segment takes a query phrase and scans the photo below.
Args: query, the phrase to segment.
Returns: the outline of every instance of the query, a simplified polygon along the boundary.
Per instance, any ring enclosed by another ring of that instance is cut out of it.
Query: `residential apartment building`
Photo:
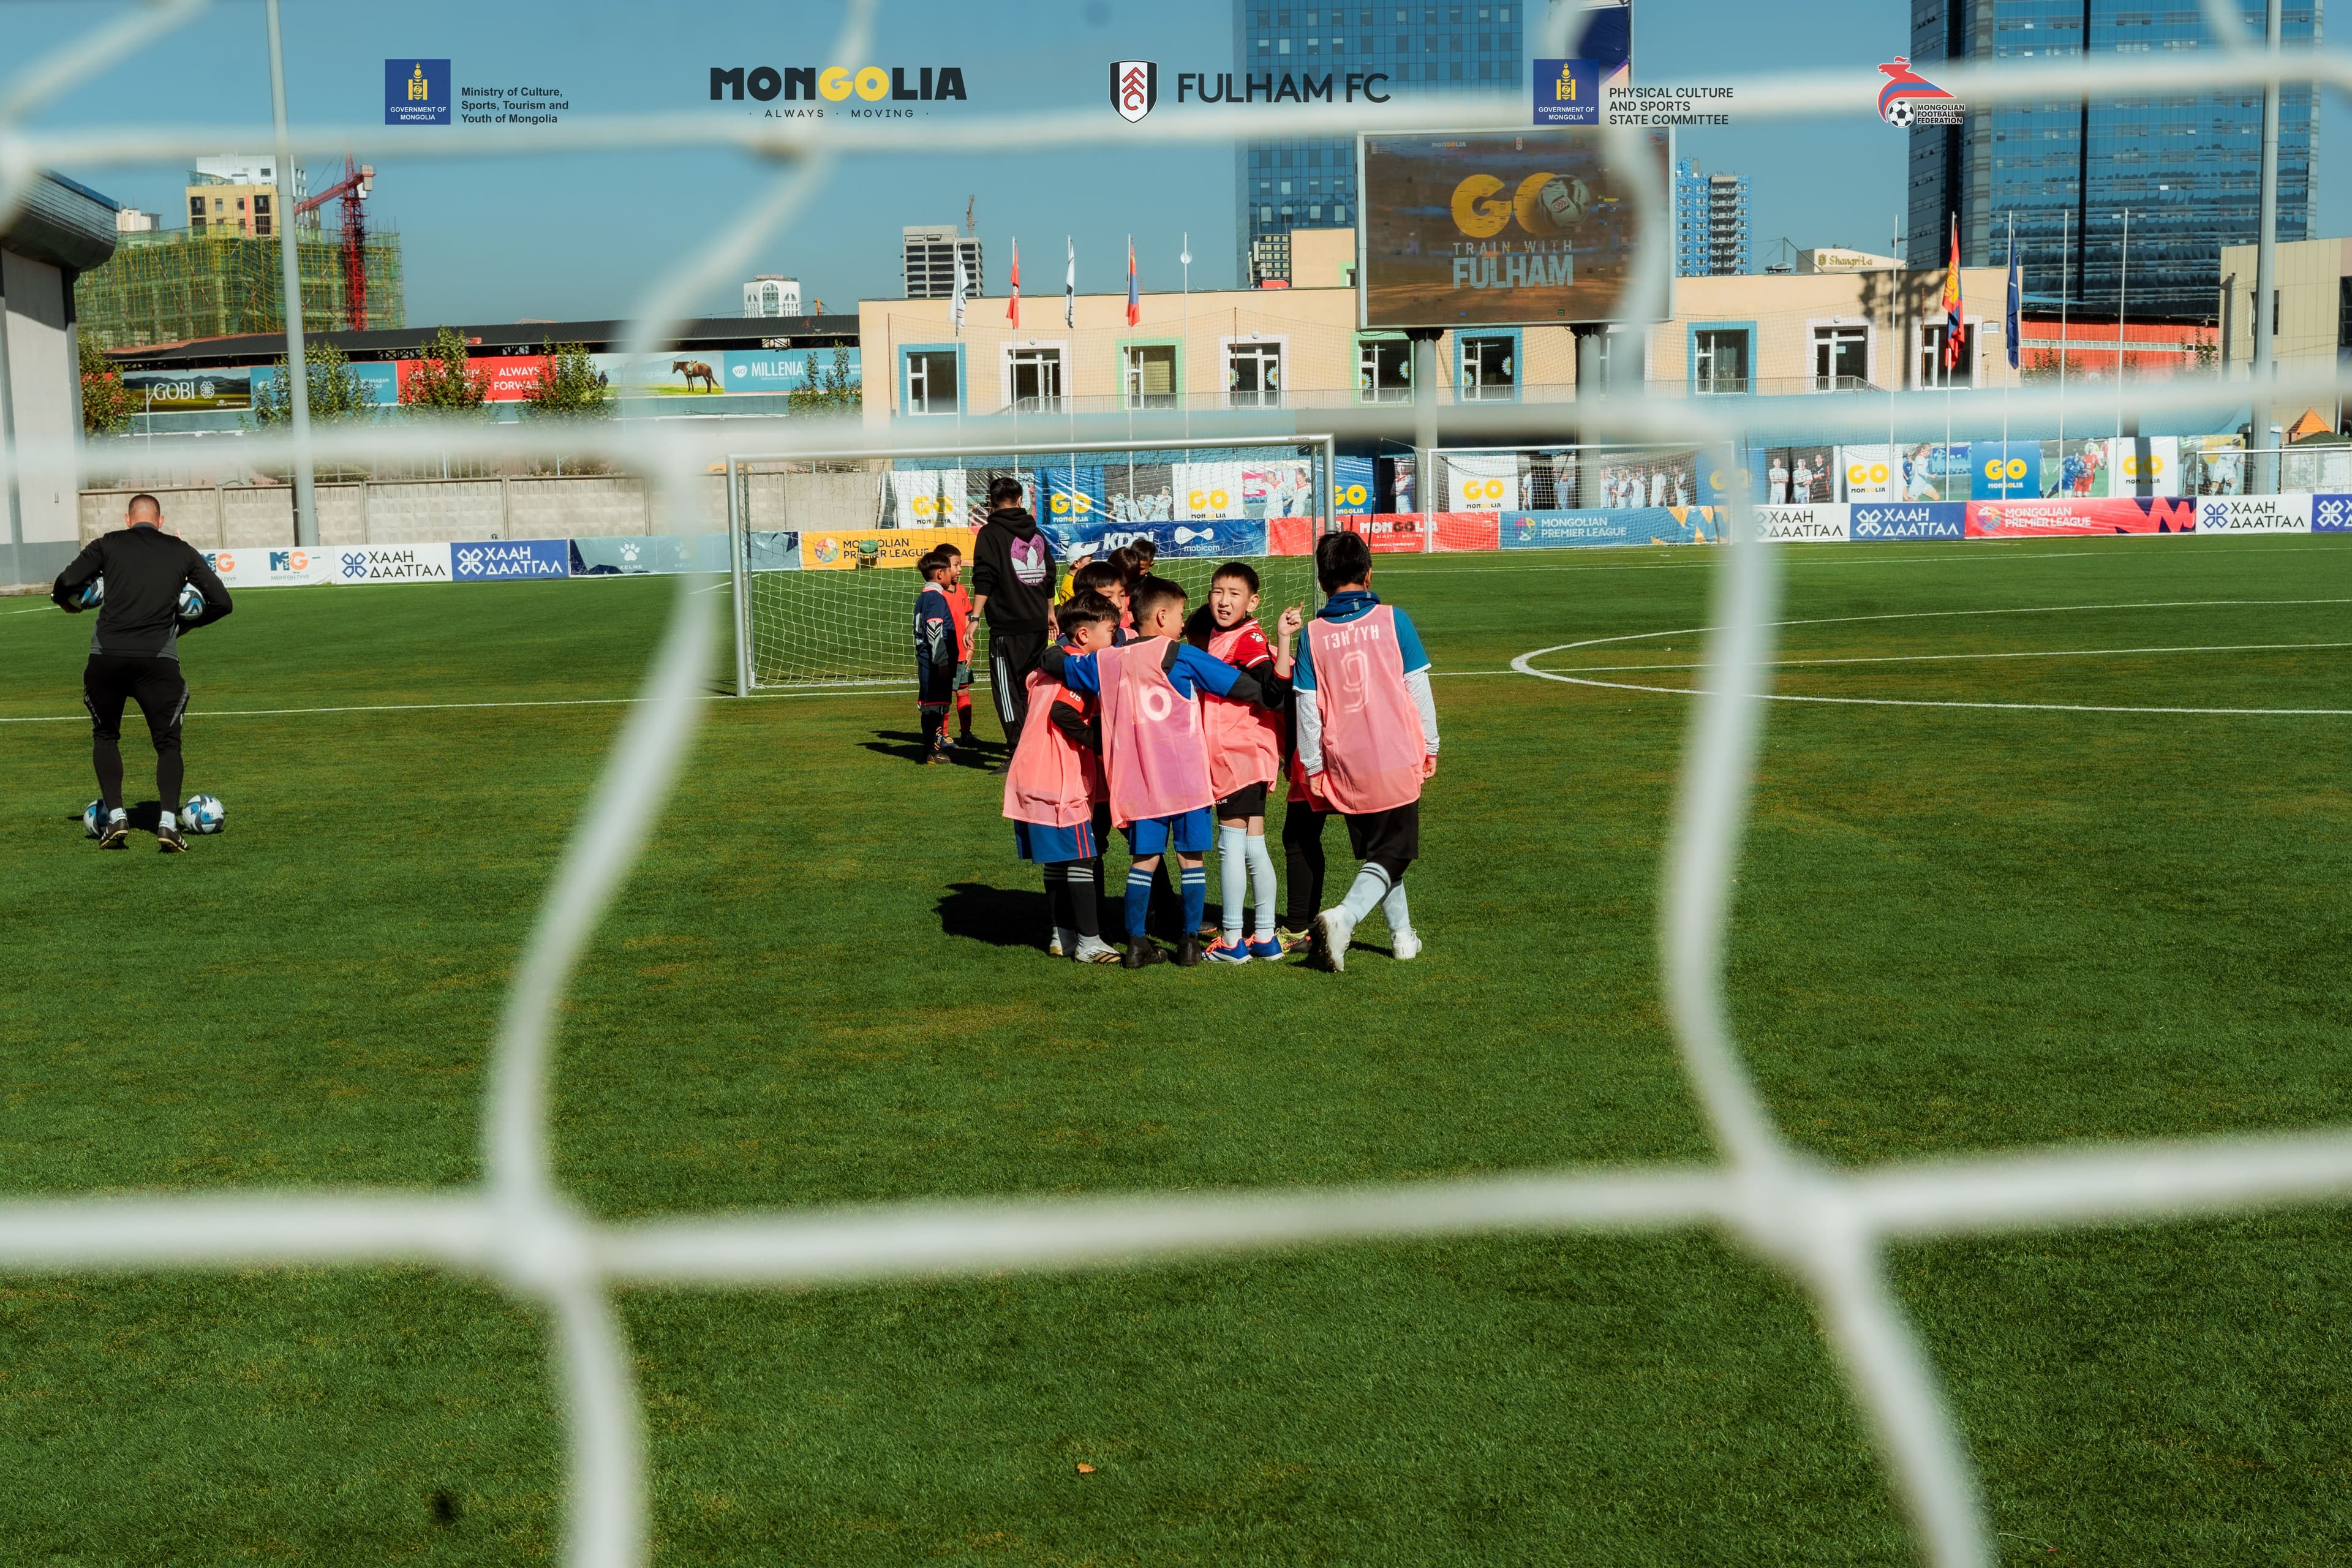
[[[2012,217],[2030,295],[2055,303],[2062,289],[2075,306],[2142,319],[2211,320],[2223,247],[2256,240],[2262,95],[2250,88],[2128,98],[2061,99],[1969,109],[1962,124],[1910,129],[1906,260],[1916,268],[1942,263],[1956,216],[1963,261],[1970,266],[2003,263]],[[2135,10],[2147,0],[1912,0],[1911,66],[1932,81],[1938,61],[2081,56],[2170,58],[2220,47],[2197,5]],[[2290,86],[2282,94],[2276,238],[2299,241],[2308,235],[2316,110],[2308,86]],[[2316,0],[2286,0],[2282,28],[2287,48],[2314,46],[2320,35]],[[2258,40],[2264,22],[2262,5],[2232,0]]]
[[[1527,4],[1323,5],[1234,0],[1232,71],[1238,81],[1251,76],[1384,74],[1389,93],[1490,91],[1526,94],[1524,47]],[[1240,277],[1255,283],[1254,241],[1300,227],[1352,224],[1358,213],[1352,139],[1300,138],[1246,143],[1236,149]]]
[[[305,173],[300,164],[289,165],[289,179],[281,181],[273,154],[228,154],[196,159],[184,191],[191,230],[227,230],[255,237],[274,236],[286,213],[307,195]]]
[[[1678,277],[1738,276],[1751,270],[1751,229],[1749,215],[1749,183],[1745,176],[1728,173],[1703,174],[1695,160],[1680,161],[1674,176],[1676,269]]]
[[[963,260],[968,298],[982,289],[982,243],[974,237],[963,236],[953,224],[941,226],[911,226],[902,228],[905,298],[950,300],[954,293],[956,261],[960,253]]]

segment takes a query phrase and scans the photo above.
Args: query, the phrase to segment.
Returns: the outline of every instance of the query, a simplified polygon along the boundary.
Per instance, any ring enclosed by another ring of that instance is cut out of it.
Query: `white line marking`
[[[444,710],[554,708],[579,706],[635,705],[653,700],[643,697],[329,706],[265,710],[205,710],[187,713],[188,719]],[[751,693],[754,700],[835,696],[845,698],[895,689],[878,688],[837,688],[796,691],[762,691]],[[89,721],[87,713],[64,716],[0,717],[0,725]],[[731,695],[722,699],[717,694],[706,694],[709,700],[734,700]],[[910,682],[903,689],[913,689]]]
[[[2223,716],[2352,716],[2352,710],[2226,708],[1973,701],[1951,700],[1911,700],[1762,693],[1767,700],[1844,705],[2048,711]],[[1770,623],[1777,626],[1809,626],[2004,615],[2021,615],[2149,608],[2274,606],[2347,604],[2352,598],[2319,599],[2178,601],[1901,613],[1857,616],[1808,618]],[[1705,695],[1708,687],[1668,688],[1596,680],[1533,668],[1533,659],[1578,648],[1674,636],[1699,636],[1709,628],[1685,628],[1591,639],[1529,651],[1512,660],[1516,672],[1566,684],[1676,696]]]
[[[2168,654],[2304,649],[2339,649],[2352,647],[2352,641],[2247,645],[2205,645],[2072,650],[2037,650],[1866,657],[1781,658],[1768,661],[1770,668],[1966,660],[2056,658]],[[1698,668],[1698,664],[1687,663],[1575,667],[1571,673],[1585,674]]]

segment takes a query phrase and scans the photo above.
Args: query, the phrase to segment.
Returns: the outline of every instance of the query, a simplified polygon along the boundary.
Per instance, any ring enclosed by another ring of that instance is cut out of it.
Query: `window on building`
[[[1235,343],[1228,349],[1227,371],[1229,404],[1236,407],[1279,406],[1282,373],[1282,352],[1280,343]]]
[[[1516,389],[1515,343],[1507,337],[1461,337],[1461,395],[1465,401],[1513,398]]]
[[[1173,408],[1176,405],[1176,348],[1171,345],[1129,345],[1123,350],[1125,401],[1127,408]]]
[[[952,351],[912,352],[907,355],[907,412],[911,415],[953,414],[959,412],[957,356]]]
[[[1963,387],[1973,385],[1973,363],[1976,351],[1975,333],[1971,331],[1963,335],[1957,365],[1948,373],[1943,363],[1946,334],[1946,325],[1939,321],[1921,327],[1917,385],[1929,388]]]
[[[1378,403],[1407,403],[1411,401],[1411,342],[1401,337],[1360,340],[1359,344],[1358,389],[1360,401]]]
[[[1868,385],[1868,329],[1861,326],[1836,325],[1813,329],[1814,390],[1827,392],[1861,390]]]
[[[266,215],[271,212],[271,198],[266,195],[257,195],[253,199],[253,210],[256,215]]]
[[[1704,395],[1743,394],[1749,390],[1749,334],[1746,329],[1715,329],[1696,331],[1693,373],[1694,390]]]

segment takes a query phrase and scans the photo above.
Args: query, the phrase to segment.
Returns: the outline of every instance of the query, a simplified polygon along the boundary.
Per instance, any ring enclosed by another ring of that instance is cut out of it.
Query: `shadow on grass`
[[[1051,923],[1046,896],[1042,889],[1003,889],[970,882],[952,883],[937,906],[942,931],[947,936],[978,941],[1000,947],[1043,947]]]
[[[924,755],[924,738],[919,731],[877,731],[872,740],[860,743],[867,750],[913,763],[920,763]],[[980,753],[988,743],[976,741],[970,742],[960,742],[949,753],[950,762],[955,765],[982,771],[995,771],[988,756]]]

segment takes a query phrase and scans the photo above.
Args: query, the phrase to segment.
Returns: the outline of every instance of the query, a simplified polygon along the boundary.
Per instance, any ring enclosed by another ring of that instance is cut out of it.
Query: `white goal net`
[[[644,1428],[631,1353],[610,1296],[615,1287],[772,1289],[1239,1257],[1255,1249],[1468,1234],[1713,1228],[1787,1273],[1805,1289],[1928,1561],[1966,1568],[1996,1559],[1968,1453],[1883,1266],[1890,1245],[1937,1237],[2171,1218],[2297,1202],[2340,1202],[2352,1189],[2352,1133],[2338,1128],[2254,1138],[2012,1150],[1847,1170],[1816,1164],[1786,1138],[1742,1059],[1722,983],[1730,898],[1762,732],[1779,592],[1776,550],[1756,542],[1748,500],[1733,497],[1665,864],[1658,945],[1667,1010],[1685,1076],[1712,1131],[1717,1158],[1699,1165],[1533,1171],[1359,1188],[1098,1195],[594,1219],[561,1192],[549,1139],[551,1047],[573,966],[653,829],[704,712],[723,597],[682,576],[668,633],[567,847],[518,966],[487,1072],[479,1184],[445,1188],[56,1194],[0,1199],[0,1272],[202,1269],[424,1264],[491,1280],[549,1311],[568,1434],[564,1559],[579,1568],[637,1568],[648,1559]],[[749,436],[689,420],[625,420],[592,433],[525,424],[443,430],[410,424],[303,427],[254,437],[246,452],[256,466],[593,456],[652,481],[671,518],[693,515],[704,475],[748,450],[739,552],[747,684],[895,680],[910,666],[905,575],[884,567],[765,572],[760,535],[877,531],[915,459],[867,446],[856,421],[776,419]],[[649,145],[758,152],[777,161],[772,183],[648,289],[631,318],[629,353],[655,352],[695,301],[750,272],[751,258],[845,163],[876,152],[930,157],[1060,152],[1075,132],[1057,112],[926,128],[792,121],[569,118],[532,139],[533,153],[601,157]],[[134,98],[105,136],[29,128],[26,118],[66,92],[105,92],[111,68],[203,9],[166,0],[106,18],[0,89],[0,218],[21,208],[37,168],[173,167],[240,140],[225,128],[140,127]],[[2327,53],[2272,57],[2248,46],[2234,5],[2207,9],[2227,48],[2173,59],[2125,56],[1950,66],[1938,83],[1969,105],[2244,89],[2272,81],[2352,83],[2352,70]],[[1524,130],[1524,93],[1391,104],[1375,127],[1359,106],[1235,107],[1217,117],[1218,138],[1265,140],[1373,131]],[[1630,393],[1578,404],[1580,440],[1726,451],[1741,437],[1731,397],[1656,402]],[[449,125],[428,141],[364,124],[277,129],[277,156],[511,157],[507,130]],[[824,467],[856,447],[871,510],[835,520],[761,510],[759,461]],[[1748,121],[1846,110],[1875,86],[1867,68],[1740,82],[1727,90]],[[969,505],[992,473],[1086,468],[1087,453],[1144,450],[1083,416],[1062,447],[974,455],[934,498]],[[1612,154],[1649,215],[1632,320],[1661,320],[1671,206],[1628,134]],[[1446,438],[1490,453],[1559,437],[1557,408],[1454,407]],[[1853,409],[1824,399],[1822,425],[1864,441],[1889,415],[1941,421],[1947,399],[1927,393]],[[2253,394],[2287,407],[2341,395],[2334,359],[2269,377]],[[78,443],[0,439],[0,478],[89,461]],[[1166,113],[1126,129],[1129,145],[1186,145],[1198,122]],[[831,60],[866,59],[876,6],[856,3]],[[2138,389],[2142,414],[2196,406],[2204,388]],[[1571,7],[1558,7],[1531,54],[1566,57]],[[2017,420],[2055,417],[2060,405],[2029,390],[2010,406]],[[1465,465],[1463,480],[1521,482],[1534,468]],[[1277,430],[1254,449],[1307,454],[1315,445]],[[1269,602],[1301,595],[1301,577],[1276,574]],[[1330,483],[1319,475],[1315,516],[1328,521]],[[1318,427],[1365,436],[1341,411]]]
[[[1199,605],[1219,563],[1245,560],[1261,579],[1261,616],[1270,625],[1282,605],[1316,604],[1310,552],[1334,518],[1331,442],[1325,437],[1235,437],[1159,445],[1076,444],[840,456],[730,456],[728,471],[739,693],[772,687],[912,685],[915,561],[940,542],[954,542],[965,554],[964,589],[971,592],[971,551],[993,481],[1010,477],[1051,546],[1057,576],[1086,558],[1105,559],[1118,547],[1148,541],[1157,552],[1154,572],[1184,584]],[[975,681],[984,683],[988,659],[986,626],[973,626]]]

